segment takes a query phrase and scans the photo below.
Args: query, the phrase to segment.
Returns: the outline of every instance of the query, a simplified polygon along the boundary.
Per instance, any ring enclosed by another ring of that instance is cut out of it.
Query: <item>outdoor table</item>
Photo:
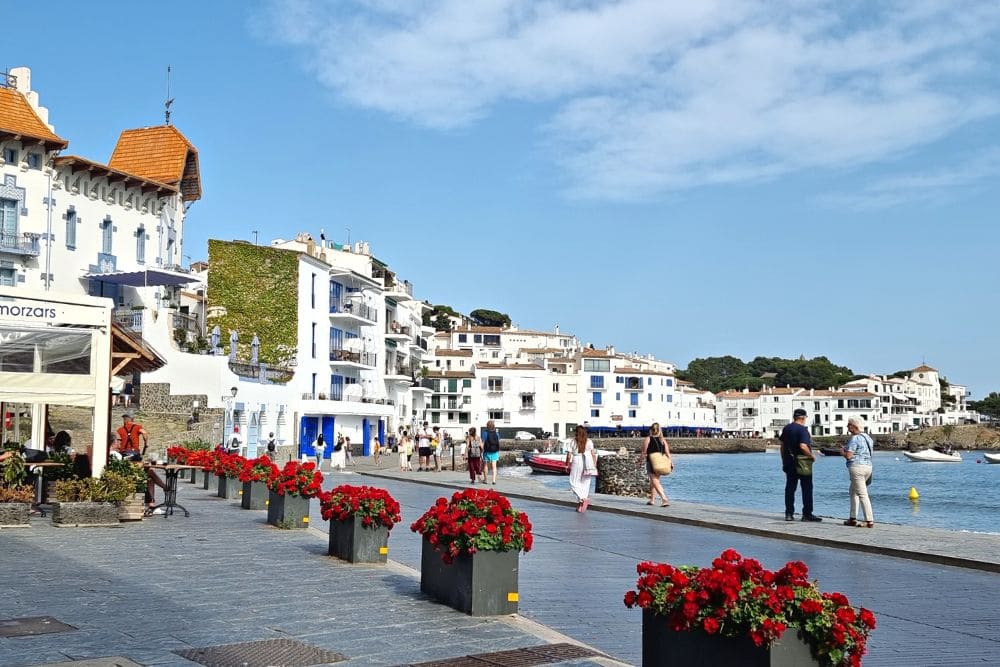
[[[46,517],[46,511],[41,507],[44,481],[41,469],[35,475],[35,499],[31,509],[32,513],[37,513],[42,517]],[[33,473],[35,468],[59,467],[66,464],[56,461],[41,461],[39,462],[26,462],[24,467]]]
[[[185,518],[190,516],[188,510],[176,502],[178,479],[179,470],[201,468],[199,466],[180,464],[147,463],[143,465],[147,468],[154,468],[163,470],[165,474],[164,502],[147,511],[152,512],[159,508],[164,508],[164,517],[171,516],[174,512],[174,508],[179,508],[184,511]]]

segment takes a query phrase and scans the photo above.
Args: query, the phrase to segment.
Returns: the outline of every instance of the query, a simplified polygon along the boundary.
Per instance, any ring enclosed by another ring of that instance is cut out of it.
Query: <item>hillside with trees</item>
[[[690,362],[687,369],[677,371],[677,377],[692,382],[698,387],[714,392],[743,389],[758,390],[763,386],[788,386],[818,389],[837,386],[858,377],[849,367],[835,365],[823,356],[813,358],[785,359],[777,357],[757,357],[748,363],[734,356],[697,358]]]

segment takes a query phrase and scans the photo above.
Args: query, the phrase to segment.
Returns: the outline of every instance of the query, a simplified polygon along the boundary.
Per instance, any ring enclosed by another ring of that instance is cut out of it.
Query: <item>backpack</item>
[[[472,441],[469,446],[468,453],[469,458],[480,458],[482,455],[482,447],[479,439],[477,438]]]
[[[499,437],[496,431],[488,431],[484,443],[484,448],[487,453],[496,453],[500,451],[500,444]]]
[[[269,453],[272,453],[276,451],[276,443],[274,439],[272,439],[267,442],[267,444],[266,448]]]

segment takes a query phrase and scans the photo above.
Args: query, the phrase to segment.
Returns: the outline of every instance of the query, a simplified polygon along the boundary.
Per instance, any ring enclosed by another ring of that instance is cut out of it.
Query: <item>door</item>
[[[311,457],[313,456],[312,448],[311,446],[319,432],[319,417],[303,416],[300,422],[300,434],[298,455],[300,459],[304,455]]]
[[[326,415],[322,417],[322,431],[326,445],[324,452],[324,458],[330,458],[335,444],[335,435],[336,431],[335,426],[335,417],[330,415]]]
[[[362,419],[362,435],[363,443],[362,456],[370,456],[371,425],[367,417]]]
[[[378,441],[383,449],[386,445],[386,428],[387,430],[386,420],[380,419],[378,423]]]

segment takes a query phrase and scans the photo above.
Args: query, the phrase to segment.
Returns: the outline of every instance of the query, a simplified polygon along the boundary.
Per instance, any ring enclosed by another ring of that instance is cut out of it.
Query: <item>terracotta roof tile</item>
[[[139,175],[152,180],[178,186],[182,190],[184,201],[201,199],[201,185],[197,149],[172,125],[123,130],[108,164],[114,169]]]
[[[629,374],[638,375],[654,375],[659,376],[674,377],[674,374],[670,372],[628,367],[623,367],[619,368],[616,368],[612,371],[617,374],[621,374],[625,375]]]
[[[0,87],[0,134],[20,135],[29,138],[43,141],[54,149],[61,149],[68,146],[68,142],[58,136],[44,123],[25,96],[14,88]]]
[[[545,370],[542,366],[535,364],[516,364],[500,363],[496,364],[483,362],[476,364],[477,369],[482,369],[513,370]]]
[[[448,349],[440,348],[434,351],[435,356],[469,357],[473,357],[473,351],[470,349]]]
[[[937,372],[937,370],[924,364],[916,368],[912,369],[912,372]]]

